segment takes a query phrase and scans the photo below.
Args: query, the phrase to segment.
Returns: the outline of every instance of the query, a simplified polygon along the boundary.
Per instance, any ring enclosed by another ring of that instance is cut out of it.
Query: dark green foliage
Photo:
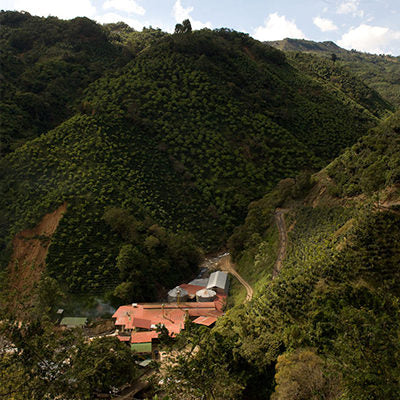
[[[292,193],[295,189],[295,181],[292,179],[286,179],[279,182],[276,188],[266,195],[261,199],[251,203],[248,208],[248,212],[244,224],[237,227],[231,236],[228,241],[228,246],[234,258],[239,258],[242,251],[259,245],[262,236],[274,222],[273,216],[276,208],[281,206],[286,199],[291,196]]]
[[[23,400],[27,399],[38,400],[49,398],[64,398],[81,400],[86,399],[94,399],[98,393],[108,393],[112,390],[132,381],[138,373],[135,364],[135,355],[127,346],[114,337],[96,338],[90,342],[85,341],[82,334],[79,330],[69,331],[62,331],[47,323],[35,322],[20,325],[14,322],[3,319],[0,331],[2,338],[9,347],[17,350],[1,354],[0,363],[0,397],[10,399]]]
[[[341,208],[305,208],[298,210],[296,226],[290,237],[290,247],[287,259],[279,277],[268,282],[258,296],[250,303],[231,311],[203,341],[195,358],[200,361],[211,357],[216,346],[211,349],[207,345],[222,336],[226,345],[219,347],[230,362],[224,367],[229,373],[229,378],[242,383],[246,388],[242,395],[235,398],[248,398],[244,394],[254,380],[269,374],[279,355],[309,348],[315,349],[321,364],[328,363],[332,379],[320,380],[320,393],[342,393],[341,399],[397,399],[400,380],[400,349],[398,339],[400,310],[399,306],[398,269],[400,249],[400,218],[391,212],[372,212],[364,209],[360,214]],[[264,378],[251,399],[266,399],[273,389],[273,380]],[[339,230],[352,215],[354,227]],[[302,374],[298,371],[299,379],[312,379],[306,369]],[[241,368],[235,369],[239,360]],[[220,399],[231,398],[227,394]]]
[[[192,29],[190,21],[187,19],[183,21],[182,24],[176,24],[174,33],[177,34],[187,34],[192,32]]]
[[[377,128],[370,131],[368,135],[363,138],[353,146],[345,151],[343,155],[339,157],[325,169],[333,180],[332,189],[336,194],[344,196],[353,196],[364,192],[369,194],[388,186],[395,185],[400,183],[400,112],[398,111],[380,124]]]
[[[115,208],[106,211],[104,218],[112,224],[113,229],[120,233],[126,242],[120,249],[116,261],[116,267],[119,272],[119,278],[122,282],[114,289],[113,296],[123,302],[150,300],[156,297],[156,291],[161,285],[166,288],[174,286],[178,282],[187,278],[196,271],[201,255],[190,234],[174,234],[161,227],[148,218],[143,221],[138,221],[124,210]]]
[[[347,68],[339,63],[336,63],[334,59],[330,60],[324,57],[319,57],[313,54],[296,53],[288,53],[288,58],[293,66],[302,71],[306,71],[312,76],[316,78],[330,87],[340,91],[357,103],[360,104],[377,117],[384,117],[390,111],[394,110],[393,106],[381,97],[378,92],[372,89],[364,83],[361,79],[356,77],[351,69]]]
[[[106,29],[86,18],[78,18],[68,21],[60,20],[54,17],[43,18],[31,16],[27,13],[20,13],[8,11],[1,11],[0,16],[1,73],[0,78],[0,116],[0,155],[5,154],[31,139],[53,128],[74,114],[83,89],[109,69],[113,69],[126,63],[131,57],[120,45],[111,43]]]

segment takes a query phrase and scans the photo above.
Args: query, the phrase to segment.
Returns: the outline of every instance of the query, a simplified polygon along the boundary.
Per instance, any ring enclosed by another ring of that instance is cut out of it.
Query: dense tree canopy
[[[192,261],[181,263],[179,249],[172,250],[177,243],[184,248],[188,232],[208,249],[220,246],[245,214],[249,202],[262,196],[281,178],[296,175],[299,170],[321,167],[344,147],[353,143],[367,128],[376,124],[377,119],[370,111],[348,98],[345,92],[324,85],[287,64],[283,53],[263,45],[246,35],[225,29],[196,31],[189,34],[163,35],[156,30],[144,30],[140,39],[124,25],[112,25],[102,28],[86,19],[71,20],[71,42],[84,33],[91,38],[78,45],[89,51],[100,51],[95,43],[104,41],[111,50],[118,37],[125,43],[144,39],[146,44],[133,61],[90,84],[81,97],[80,112],[57,127],[13,152],[3,160],[1,167],[1,239],[4,250],[15,233],[38,222],[43,215],[66,201],[69,206],[52,241],[47,260],[48,270],[68,290],[85,292],[111,290],[121,283],[117,294],[126,300],[132,296],[155,292],[146,281],[151,275],[142,273],[151,265],[158,264],[153,273],[163,271],[166,283],[190,275],[194,265]],[[169,239],[170,234],[150,231],[153,224],[181,234],[183,239]],[[44,20],[22,15],[29,23],[50,24],[53,20]],[[112,207],[126,211],[107,219],[106,210]],[[130,266],[122,262],[125,252],[135,259]],[[118,221],[125,218],[128,223],[118,226]],[[103,217],[111,223],[106,226]]]

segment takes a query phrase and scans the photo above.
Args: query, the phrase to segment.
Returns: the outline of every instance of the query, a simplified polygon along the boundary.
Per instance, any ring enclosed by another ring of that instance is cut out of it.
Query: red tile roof
[[[145,332],[133,332],[131,336],[131,343],[146,343],[151,342],[153,338],[157,338],[159,334],[155,331],[149,331]]]
[[[123,336],[119,335],[117,336],[119,340],[124,342],[125,341],[130,341],[131,337],[129,336]]]
[[[211,317],[216,318],[223,315],[222,309],[226,296],[219,295],[215,302],[190,302],[158,304],[154,303],[149,303],[120,306],[113,316],[116,320],[115,325],[134,330],[136,328],[152,329],[158,324],[164,325],[168,330],[171,335],[178,334],[183,329],[186,318],[190,317]]]
[[[138,328],[151,329],[152,322],[151,321],[151,320],[139,318],[133,318],[132,321],[132,325]]]
[[[187,291],[190,297],[195,297],[197,291],[198,291],[205,288],[205,286],[194,285],[188,284],[183,284],[179,285],[179,287]]]
[[[146,308],[142,305],[138,304],[137,306],[122,306],[114,313],[113,318],[116,318],[115,325],[119,325],[124,326],[125,329],[134,329],[137,327],[143,327],[146,329],[151,329],[152,325],[163,324],[168,329],[170,333],[179,333],[184,327],[184,322],[187,314],[184,309],[176,308],[159,307],[157,308]],[[135,325],[137,321],[139,325]]]
[[[206,317],[203,316],[199,317],[193,321],[194,323],[203,325],[208,326],[209,326],[217,321],[217,317]]]

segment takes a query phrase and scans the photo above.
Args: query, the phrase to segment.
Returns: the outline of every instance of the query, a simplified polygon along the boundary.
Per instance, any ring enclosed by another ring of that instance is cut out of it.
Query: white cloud
[[[132,13],[140,15],[144,15],[146,11],[143,7],[138,4],[133,0],[106,0],[103,5],[103,9],[114,9],[120,11],[122,11],[128,13]]]
[[[332,31],[339,29],[338,28],[331,20],[319,17],[315,17],[313,20],[314,24],[323,32]]]
[[[181,23],[184,19],[189,19],[191,23],[193,29],[201,29],[205,27],[210,28],[211,28],[211,23],[209,22],[204,23],[200,21],[198,21],[194,19],[190,16],[194,9],[193,7],[184,8],[181,2],[181,0],[177,0],[174,5],[173,8],[173,15],[177,23]]]
[[[16,0],[14,4],[15,9],[27,11],[33,15],[44,16],[46,17],[50,15],[60,17],[58,18],[71,19],[80,16],[92,17],[96,13],[96,9],[90,0],[70,0],[66,1],[48,0]]]
[[[109,23],[124,22],[136,30],[141,31],[142,29],[146,24],[135,19],[123,16],[119,14],[110,12],[112,13],[108,13],[101,15],[94,16],[93,19],[102,24]]]
[[[337,9],[337,13],[340,14],[351,14],[354,16],[363,17],[364,15],[364,11],[358,9],[359,5],[359,0],[346,0],[339,5]]]
[[[347,49],[355,49],[361,51],[378,54],[387,53],[391,53],[390,47],[394,45],[397,40],[400,40],[400,31],[393,31],[386,27],[374,26],[362,24],[356,28],[352,28],[346,33],[342,37],[338,42],[339,45]]]
[[[306,38],[305,34],[296,26],[295,21],[288,20],[285,16],[279,16],[277,12],[269,15],[265,21],[265,25],[257,27],[254,31],[254,37],[261,41],[280,40],[286,38]]]

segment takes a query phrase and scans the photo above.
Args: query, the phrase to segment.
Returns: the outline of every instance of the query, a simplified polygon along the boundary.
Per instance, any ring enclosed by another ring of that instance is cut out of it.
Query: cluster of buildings
[[[211,273],[210,278],[196,279],[186,284],[182,284],[169,291],[167,303],[135,303],[119,307],[113,316],[120,340],[130,345],[132,349],[140,353],[152,352],[152,344],[156,342],[159,334],[156,330],[159,325],[164,326],[172,337],[179,334],[184,327],[187,320],[200,325],[211,326],[222,315],[229,289],[229,281],[227,272],[218,271]]]

